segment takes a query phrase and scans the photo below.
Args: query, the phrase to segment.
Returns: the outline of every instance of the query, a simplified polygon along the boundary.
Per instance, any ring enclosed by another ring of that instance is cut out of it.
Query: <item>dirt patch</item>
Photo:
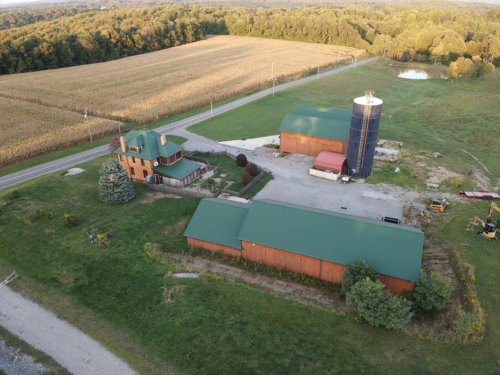
[[[53,233],[55,233],[55,230],[53,229],[45,229],[44,232],[48,234]]]
[[[289,281],[286,281],[252,272],[236,267],[220,263],[212,260],[196,257],[189,257],[173,256],[187,271],[210,272],[226,277],[233,278],[248,284],[266,289],[284,296],[290,299],[299,301],[308,304],[316,305],[348,313],[349,309],[340,298],[340,293],[335,294],[331,292],[329,293],[320,289],[303,285]]]
[[[476,186],[481,190],[488,190],[491,185],[491,179],[481,172],[475,171],[474,174],[474,178]]]
[[[461,175],[450,171],[443,167],[439,166],[440,167],[428,168],[427,167],[428,173],[428,177],[426,178],[426,182],[429,183],[441,184],[446,180],[450,178],[459,177],[461,177]]]
[[[167,193],[159,192],[156,192],[152,193],[148,193],[144,195],[140,201],[140,203],[153,203],[154,201],[166,198],[175,199],[181,199],[182,197],[183,196]]]

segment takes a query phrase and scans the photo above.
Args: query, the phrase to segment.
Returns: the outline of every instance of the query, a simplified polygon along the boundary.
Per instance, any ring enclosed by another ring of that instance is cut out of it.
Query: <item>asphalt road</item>
[[[43,175],[66,169],[109,153],[108,146],[106,145],[43,164],[15,173],[0,177],[0,190]],[[213,115],[210,110],[202,113],[155,129],[158,133],[165,134],[177,129],[182,128],[205,121],[213,116],[219,115],[264,97],[272,94],[272,88],[270,88],[256,93],[213,109]],[[350,65],[338,68],[322,73],[275,86],[274,93],[284,90],[288,88],[351,69]],[[366,64],[375,60],[375,58],[370,58],[357,63],[357,66]]]

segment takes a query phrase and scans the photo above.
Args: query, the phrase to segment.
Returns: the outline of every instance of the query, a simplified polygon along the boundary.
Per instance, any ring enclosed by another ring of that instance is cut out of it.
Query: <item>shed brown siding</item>
[[[385,285],[388,290],[395,294],[402,295],[406,292],[412,292],[414,288],[414,283],[406,280],[400,279],[385,275],[380,275],[379,278]]]
[[[321,260],[318,259],[266,246],[257,244],[253,245],[253,243],[245,241],[242,241],[242,245],[243,249],[242,253],[244,258],[254,262],[261,262],[268,265],[287,269],[294,272],[299,272],[314,277],[319,278]]]
[[[304,135],[285,132],[281,132],[280,141],[280,153],[293,153],[316,156],[322,151],[329,151],[337,153],[344,153],[344,142],[340,140],[335,140],[316,137]]]
[[[323,260],[321,267],[321,275],[320,279],[328,282],[337,283],[344,283],[342,278],[347,267],[343,265]]]
[[[188,246],[196,248],[200,248],[214,252],[222,252],[226,255],[234,257],[241,257],[242,251],[238,249],[210,242],[192,238],[188,236],[187,240]]]

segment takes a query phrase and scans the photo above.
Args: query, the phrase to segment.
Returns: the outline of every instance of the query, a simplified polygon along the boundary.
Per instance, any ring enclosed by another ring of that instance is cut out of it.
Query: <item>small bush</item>
[[[57,216],[57,213],[41,209],[36,209],[35,212],[35,217],[38,218],[47,219],[51,219]]]
[[[365,261],[361,259],[357,261],[348,265],[345,272],[343,276],[343,280],[342,289],[344,293],[348,293],[351,288],[359,281],[365,280],[366,278],[370,278],[373,282],[377,276],[377,272],[375,267]]]
[[[259,170],[256,164],[252,163],[249,163],[246,167],[246,172],[250,174],[252,177],[256,177],[259,173]]]
[[[246,167],[248,163],[247,157],[243,154],[239,154],[236,158],[236,164],[240,167]]]
[[[379,281],[374,282],[367,277],[365,280],[357,282],[346,295],[346,301],[347,305],[354,309],[363,319],[373,326],[383,326],[387,328],[400,328],[411,321],[413,314],[411,307],[411,302],[384,289],[385,286]]]
[[[20,196],[20,194],[18,190],[15,190],[11,192],[8,197],[9,200],[14,200],[19,198]]]
[[[245,172],[242,177],[242,181],[241,183],[243,187],[247,186],[253,179],[251,175],[247,172]]]
[[[74,227],[78,225],[78,220],[76,216],[71,214],[64,214],[63,219],[63,225],[67,228],[69,229]]]
[[[474,314],[470,313],[466,313],[461,315],[455,327],[455,331],[460,338],[466,338],[470,335],[474,333],[479,322],[477,318]]]
[[[416,284],[413,292],[410,297],[416,310],[427,311],[444,309],[449,302],[453,290],[452,286],[441,273],[433,272],[429,275],[422,271],[421,276],[421,281]]]

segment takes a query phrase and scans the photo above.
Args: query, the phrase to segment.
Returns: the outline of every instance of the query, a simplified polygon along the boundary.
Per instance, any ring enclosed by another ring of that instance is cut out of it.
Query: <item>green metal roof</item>
[[[184,233],[185,236],[222,245],[228,246],[233,248],[242,249],[241,242],[238,238],[240,231],[251,204],[243,203],[216,198],[214,199],[205,199],[201,200],[199,205]]]
[[[422,231],[415,228],[315,209],[269,200],[261,200],[253,202],[239,235],[239,239],[345,265],[362,259],[375,266],[379,273],[406,280],[419,282],[424,240],[424,235]]]
[[[309,116],[316,117],[332,119],[338,120],[351,121],[352,114],[352,110],[343,110],[327,108],[317,107],[312,107],[301,105],[300,104],[295,113],[299,115]]]
[[[161,164],[153,169],[155,171],[171,177],[178,180],[181,180],[188,176],[193,172],[201,168],[200,164],[190,160],[183,158],[182,159],[169,166]]]
[[[165,145],[161,145],[161,135],[153,131],[144,131],[132,130],[124,136],[127,146],[127,151],[123,152],[119,146],[114,152],[118,154],[131,156],[148,160],[154,160],[161,156],[164,157],[169,157],[183,150],[183,147],[169,140],[167,135],[167,141]],[[130,151],[128,146],[143,147],[138,154]]]
[[[286,114],[280,126],[279,131],[330,139],[345,141],[347,139],[350,128],[350,121],[342,120],[330,119],[292,114]]]

